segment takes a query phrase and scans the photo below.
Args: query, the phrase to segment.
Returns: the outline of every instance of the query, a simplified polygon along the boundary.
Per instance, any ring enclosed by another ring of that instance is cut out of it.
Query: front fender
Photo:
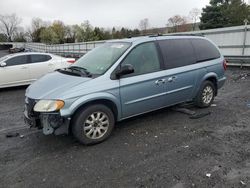
[[[98,100],[108,100],[112,102],[116,105],[118,114],[117,115],[118,120],[120,119],[121,111],[121,107],[119,98],[118,98],[114,95],[110,93],[104,92],[98,92],[100,93],[95,93],[87,95],[85,95],[81,97],[76,100],[66,109],[62,109],[60,112],[61,116],[64,116],[69,117],[73,115],[78,108],[89,102],[95,101]]]

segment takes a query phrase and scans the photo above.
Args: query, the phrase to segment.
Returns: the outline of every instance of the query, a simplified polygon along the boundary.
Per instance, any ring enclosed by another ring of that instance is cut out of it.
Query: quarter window
[[[155,44],[152,42],[148,42],[150,43],[145,43],[138,46],[134,48],[124,60],[121,65],[130,64],[134,67],[134,73],[128,75],[130,76],[134,75],[138,75],[148,73],[157,71],[161,69],[160,66],[160,62],[158,56],[157,50]]]
[[[23,56],[18,56],[11,58],[7,60],[6,61],[7,66],[11,66],[20,65],[27,64],[27,56],[25,55],[21,55]]]
[[[163,56],[165,64],[167,69],[170,69],[185,66],[195,63],[196,59],[194,52],[194,50],[191,43],[188,39],[168,39],[170,40],[165,40],[159,41],[159,43]]]
[[[196,53],[197,58],[197,62],[201,62],[214,59],[220,58],[220,53],[217,49],[212,43],[207,40],[201,39],[193,39],[191,40],[194,47],[194,49]]]

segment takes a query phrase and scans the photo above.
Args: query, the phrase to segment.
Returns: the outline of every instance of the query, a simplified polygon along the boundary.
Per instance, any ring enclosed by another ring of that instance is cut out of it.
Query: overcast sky
[[[22,18],[22,26],[29,26],[33,17],[38,17],[46,21],[61,20],[66,24],[79,24],[88,19],[92,25],[101,27],[110,28],[115,25],[119,27],[124,26],[132,29],[137,27],[138,29],[139,21],[144,18],[148,18],[149,20],[150,27],[162,27],[166,26],[168,18],[174,15],[179,14],[187,17],[192,8],[202,8],[209,4],[209,0],[0,0],[0,14],[8,14],[15,13]]]

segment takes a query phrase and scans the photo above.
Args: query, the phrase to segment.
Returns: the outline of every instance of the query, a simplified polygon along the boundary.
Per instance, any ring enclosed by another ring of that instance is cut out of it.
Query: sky
[[[62,20],[65,24],[70,25],[83,23],[85,20],[89,20],[91,25],[106,28],[112,28],[113,26],[120,27],[126,27],[132,29],[137,28],[141,19],[148,18],[150,27],[165,27],[169,18],[177,14],[184,16],[188,16],[189,12],[194,8],[202,9],[204,7],[209,4],[209,0],[0,0],[0,15],[15,13],[18,17],[22,18],[22,26],[27,28],[30,24],[33,17],[38,17],[45,21]]]

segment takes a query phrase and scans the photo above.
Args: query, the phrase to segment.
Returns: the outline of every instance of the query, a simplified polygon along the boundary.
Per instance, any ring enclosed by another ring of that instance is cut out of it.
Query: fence
[[[228,59],[231,64],[242,65],[250,66],[250,25],[246,25],[244,26],[240,26],[224,28],[207,30],[187,32],[181,34],[193,34],[202,35],[212,40],[216,44],[217,44],[221,51],[224,56]],[[14,47],[20,47],[29,48],[34,51],[43,52],[48,52],[67,57],[75,57],[77,58],[83,55],[87,52],[96,47],[104,43],[106,41],[92,41],[94,42],[70,43],[61,44],[53,45],[47,45],[40,43],[12,43]],[[0,44],[10,44],[8,43],[0,43]]]
[[[43,52],[47,52],[55,54],[62,56],[69,57],[74,57],[78,58],[94,48],[99,46],[105,42],[106,41],[94,41],[92,42],[72,43],[58,44],[52,45],[48,45],[41,43],[13,43],[13,47],[23,47],[26,49],[31,49],[32,51]]]

